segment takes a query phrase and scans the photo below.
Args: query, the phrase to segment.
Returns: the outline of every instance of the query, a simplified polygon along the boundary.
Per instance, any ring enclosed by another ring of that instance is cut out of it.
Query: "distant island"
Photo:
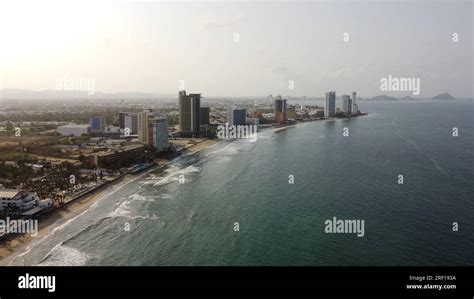
[[[434,100],[455,100],[454,96],[453,98],[449,93],[442,93],[444,94],[440,94],[432,98]]]
[[[443,93],[430,98],[415,98],[408,96],[400,97],[396,97],[384,95],[381,95],[373,97],[366,100],[373,101],[407,101],[428,100],[455,100],[455,98],[448,93]]]

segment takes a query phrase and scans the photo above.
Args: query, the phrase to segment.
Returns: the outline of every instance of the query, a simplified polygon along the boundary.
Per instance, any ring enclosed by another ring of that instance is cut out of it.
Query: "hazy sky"
[[[442,92],[449,92],[454,96],[472,96],[473,76],[473,1],[366,1],[278,2],[274,1],[246,2],[99,2],[2,1],[0,5],[0,78],[3,88],[15,88],[39,90],[55,90],[57,80],[65,78],[94,78],[96,91],[110,92],[131,91],[177,93],[180,79],[184,81],[187,92],[199,92],[206,96],[264,96],[269,94],[323,96],[327,90],[336,90],[338,95],[356,90],[361,97],[384,94],[380,89],[380,79],[389,75],[400,77],[419,77],[421,81],[421,96],[429,97]],[[457,32],[460,40],[454,44],[451,36]],[[343,33],[349,33],[349,42],[343,42]],[[294,89],[289,89],[289,80],[294,80]]]

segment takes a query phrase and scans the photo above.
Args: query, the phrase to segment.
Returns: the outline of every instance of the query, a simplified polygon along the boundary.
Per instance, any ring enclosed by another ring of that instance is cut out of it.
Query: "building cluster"
[[[84,124],[74,124],[74,123],[58,126],[56,130],[60,135],[67,136],[74,136],[79,137],[84,134],[89,134],[93,136],[120,136],[120,129],[121,128],[109,125],[106,125],[106,121],[104,116],[94,116],[91,117],[88,125]]]
[[[166,117],[161,116],[159,112],[155,112],[150,109],[138,113],[137,118],[137,125],[138,141],[143,144],[149,145],[151,147],[157,152],[161,152],[169,148],[168,139],[168,126],[167,122]],[[125,128],[126,131],[129,128]]]
[[[294,122],[298,118],[296,106],[294,105],[290,105],[286,102],[289,100],[281,98],[281,95],[279,95],[274,98],[274,122],[280,124],[284,124],[290,122]],[[270,99],[273,99],[273,96],[269,96]],[[303,113],[300,113],[300,116],[303,116]],[[301,111],[299,112],[302,112],[302,108]]]
[[[342,104],[341,108],[336,108],[336,95],[335,91],[331,91],[326,93],[324,113],[324,116],[328,118],[332,117],[348,115],[358,115],[359,111],[356,101],[356,91],[352,92],[352,97],[348,95],[341,96]]]
[[[217,126],[225,123],[236,126],[243,125],[277,124],[275,125],[289,124],[299,121],[315,120],[324,118],[352,116],[360,114],[356,101],[356,92],[352,92],[352,96],[344,95],[340,98],[341,102],[340,108],[336,108],[336,92],[332,91],[326,93],[324,108],[316,106],[298,107],[288,104],[288,100],[280,95],[267,97],[272,101],[273,106],[268,107],[248,106],[237,105],[227,106],[213,110],[213,123],[210,122],[211,107],[201,107],[201,93],[191,93],[187,94],[184,89],[178,92],[178,108],[177,117],[179,121],[179,129],[175,133],[173,128],[169,128],[167,118],[156,111],[149,109],[138,112],[119,112],[119,127],[107,126],[105,116],[92,116],[88,125],[79,125],[71,124],[58,127],[57,131],[62,135],[69,135],[80,136],[84,134],[91,134],[90,141],[95,137],[100,137],[107,140],[118,139],[135,140],[131,143],[122,144],[102,150],[94,146],[88,156],[91,163],[98,167],[105,167],[114,163],[120,164],[127,161],[142,158],[147,150],[152,150],[157,153],[169,150],[172,144],[169,140],[170,135],[173,139],[182,138],[214,137]]]
[[[57,127],[57,132],[63,136],[74,136],[78,137],[84,134],[90,134],[91,138],[98,137],[130,138],[137,137],[140,143],[151,146],[158,152],[164,151],[169,148],[168,137],[168,126],[166,117],[161,116],[160,114],[149,109],[139,113],[127,112],[119,112],[119,127],[107,126],[105,120],[105,116],[95,116],[90,118],[89,125],[77,124],[69,124]]]

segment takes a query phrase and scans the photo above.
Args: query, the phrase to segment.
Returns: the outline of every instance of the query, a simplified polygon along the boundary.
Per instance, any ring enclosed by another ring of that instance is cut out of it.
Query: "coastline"
[[[161,163],[143,172],[136,174],[124,174],[123,176],[107,185],[92,191],[64,207],[53,210],[47,214],[43,215],[38,222],[38,233],[36,237],[27,234],[23,234],[11,237],[8,241],[0,243],[0,266],[7,266],[17,257],[28,252],[30,247],[48,237],[54,230],[72,220],[88,210],[91,206],[115,191],[153,170],[166,164]],[[193,155],[201,151],[218,143],[219,140],[210,139],[196,144],[186,149],[183,155]]]
[[[88,210],[92,205],[112,192],[134,180],[141,175],[131,175],[127,174],[118,180],[106,186],[94,191],[80,199],[75,201],[63,208],[56,209],[43,216],[43,218],[38,221],[38,233],[36,237],[26,234],[15,236],[0,245],[0,266],[6,266],[17,256],[28,251],[29,247],[36,242],[38,242],[47,237],[57,228]]]

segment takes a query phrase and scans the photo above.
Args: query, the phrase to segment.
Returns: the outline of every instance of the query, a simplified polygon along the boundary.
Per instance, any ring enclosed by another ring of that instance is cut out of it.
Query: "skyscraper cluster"
[[[358,107],[356,103],[356,93],[354,90],[352,93],[352,97],[348,95],[344,95],[341,97],[342,103],[341,109],[340,111],[344,114],[349,115],[353,113],[358,113]],[[326,93],[325,105],[324,112],[325,117],[336,117],[336,96],[335,91],[331,91]]]

